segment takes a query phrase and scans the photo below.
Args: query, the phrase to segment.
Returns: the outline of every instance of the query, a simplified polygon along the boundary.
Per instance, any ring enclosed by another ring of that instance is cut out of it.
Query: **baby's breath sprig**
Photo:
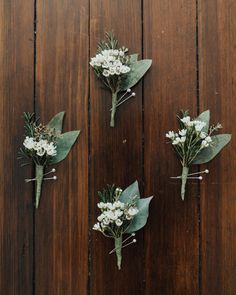
[[[109,253],[111,254],[115,252],[117,257],[117,263],[118,269],[121,269],[122,253],[122,248],[123,248],[137,241],[134,239],[130,242],[130,239],[136,235],[133,233],[143,227],[146,223],[148,215],[148,208],[152,197],[145,199],[140,199],[140,196],[137,182],[135,182],[124,191],[120,188],[113,185],[107,185],[107,187],[103,189],[103,191],[98,193],[101,201],[96,205],[100,210],[100,214],[97,218],[96,224],[94,224],[93,229],[102,233],[106,237],[114,239],[115,243],[115,248]],[[130,234],[130,236],[123,241],[123,234]]]
[[[184,201],[186,183],[188,178],[202,180],[202,176],[192,176],[198,174],[207,173],[210,171],[206,170],[196,173],[188,174],[190,165],[195,164],[200,164],[205,163],[209,161],[215,157],[220,151],[230,140],[231,136],[227,134],[217,135],[213,135],[214,132],[218,132],[222,127],[220,123],[213,125],[209,127],[210,113],[208,110],[200,114],[198,118],[191,120],[188,111],[183,111],[177,116],[179,123],[180,128],[177,132],[169,131],[166,135],[179,158],[182,166],[182,175],[173,178],[182,179],[181,193],[181,197]]]
[[[131,89],[144,75],[151,65],[151,60],[137,60],[138,54],[128,55],[128,48],[123,46],[119,47],[118,41],[112,32],[108,32],[110,33],[106,33],[106,39],[98,43],[97,52],[96,56],[91,58],[90,64],[92,67],[96,75],[102,82],[110,91],[112,97],[110,126],[113,127],[115,126],[115,116],[117,108],[121,106],[124,102],[135,96],[134,92],[131,93]],[[118,98],[118,94],[121,92],[125,93]]]
[[[41,191],[42,184],[43,180],[55,180],[58,178],[56,176],[48,177],[43,177],[56,171],[54,168],[50,171],[44,174],[44,168],[52,164],[58,163],[66,157],[79,134],[79,131],[73,131],[62,134],[62,127],[64,112],[61,112],[54,116],[52,120],[46,125],[39,123],[39,118],[36,118],[34,113],[23,113],[25,136],[23,143],[23,147],[20,148],[18,154],[18,159],[23,159],[27,161],[20,166],[28,165],[32,161],[35,165],[35,178],[29,179],[24,179],[28,183],[34,181],[36,182],[36,188],[35,205],[38,209],[40,199]]]

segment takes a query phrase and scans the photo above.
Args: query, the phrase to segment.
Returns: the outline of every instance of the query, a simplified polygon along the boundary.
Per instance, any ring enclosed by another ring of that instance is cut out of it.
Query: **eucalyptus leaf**
[[[126,78],[121,86],[120,91],[124,91],[128,89],[133,87],[134,85],[138,83],[138,82],[145,74],[150,67],[152,63],[152,60],[146,59],[144,60],[136,61],[130,65],[131,69],[129,73],[127,74]]]
[[[138,58],[138,54],[137,53],[135,54],[130,55],[130,63],[132,63],[137,62]]]
[[[120,197],[120,201],[126,203],[130,202],[131,198],[135,196],[137,196],[138,199],[140,199],[140,194],[139,189],[138,182],[136,179],[136,181],[126,188],[122,193]]]
[[[49,128],[54,128],[55,130],[60,132],[61,134],[62,130],[63,121],[65,113],[64,111],[62,112],[61,112],[55,115],[50,121],[47,125]]]
[[[202,149],[202,150],[197,156],[192,163],[193,164],[201,164],[206,163],[210,161],[228,144],[231,139],[231,134],[219,134],[221,135],[216,135],[211,137],[213,142],[212,141],[212,145],[206,148]]]
[[[57,152],[56,156],[52,157],[50,164],[54,164],[64,160],[70,151],[77,138],[79,135],[80,131],[72,131],[61,134],[58,138],[56,143],[57,145]]]
[[[149,213],[149,206],[151,199],[152,201],[153,196],[150,196],[152,197],[141,199],[140,198],[137,202],[137,207],[139,211],[137,215],[135,216],[127,230],[126,233],[132,233],[137,231],[146,225]]]
[[[207,110],[203,112],[195,119],[206,123],[206,126],[201,130],[204,132],[208,133],[209,126],[210,122],[210,112],[211,111]]]

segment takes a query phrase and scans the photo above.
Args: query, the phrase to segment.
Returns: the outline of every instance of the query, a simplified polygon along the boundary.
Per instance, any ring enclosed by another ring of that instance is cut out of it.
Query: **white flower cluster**
[[[102,213],[97,218],[98,222],[94,225],[93,229],[95,230],[102,231],[107,227],[110,225],[114,224],[119,227],[122,226],[123,222],[127,220],[130,222],[139,211],[136,206],[135,206],[118,201],[116,201],[112,203],[108,202],[108,203],[101,202],[97,204],[98,208],[101,209]]]
[[[46,140],[42,139],[38,141],[36,141],[33,137],[29,137],[27,136],[24,141],[23,144],[27,150],[35,150],[37,155],[41,157],[42,156],[46,154],[46,155],[50,156],[54,156],[57,154],[56,147],[53,142],[50,142],[50,143]]]
[[[191,136],[193,132],[201,141],[201,148],[204,148],[209,146],[212,141],[211,137],[205,132],[201,130],[206,126],[206,123],[198,120],[193,120],[188,116],[181,118],[181,121],[185,124],[185,129],[180,130],[177,134],[173,131],[169,131],[166,135],[167,138],[171,139],[172,143],[172,145],[182,145],[185,143],[186,139],[187,133]]]
[[[90,65],[93,67],[101,67],[102,69],[102,75],[106,77],[107,77],[115,75],[119,75],[128,73],[130,71],[130,67],[126,65],[124,61],[125,61],[124,57],[126,49],[109,49],[101,51],[101,53],[96,54],[96,56],[91,58]]]

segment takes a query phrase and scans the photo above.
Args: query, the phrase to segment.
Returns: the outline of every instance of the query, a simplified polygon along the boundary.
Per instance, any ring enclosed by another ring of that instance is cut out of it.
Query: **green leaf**
[[[150,67],[152,63],[152,60],[145,59],[147,60],[143,60],[137,61],[135,62],[130,65],[131,69],[129,73],[127,75],[121,87],[120,91],[124,91],[128,89],[133,87],[134,85],[138,83],[138,82],[144,75]]]
[[[136,181],[126,188],[122,193],[120,197],[120,201],[126,203],[130,202],[132,197],[137,196],[138,199],[140,199],[140,194],[139,189],[138,182],[136,179]]]
[[[208,133],[210,118],[210,111],[208,110],[203,112],[195,119],[198,120],[199,120],[206,123],[206,126],[201,130],[204,132]]]
[[[149,213],[149,206],[151,199],[152,201],[153,196],[150,196],[152,197],[141,199],[140,198],[137,202],[137,206],[139,210],[138,214],[135,216],[127,230],[126,233],[132,233],[137,231],[146,225]]]
[[[53,128],[61,133],[62,131],[63,120],[65,112],[63,112],[65,111],[61,112],[55,115],[50,121],[47,125],[49,128]]]
[[[58,138],[56,143],[57,145],[57,154],[54,158],[53,156],[52,159],[50,162],[50,164],[54,164],[64,160],[70,151],[77,138],[79,135],[80,131],[72,131],[61,134]]]
[[[133,54],[131,55],[130,56],[130,63],[132,63],[137,62],[138,58],[138,54]]]
[[[192,163],[193,164],[201,164],[206,163],[212,160],[223,148],[223,147],[227,145],[231,139],[231,134],[219,134],[221,135],[216,135],[211,137],[213,141],[211,146],[208,147],[203,149],[202,150],[197,156]]]

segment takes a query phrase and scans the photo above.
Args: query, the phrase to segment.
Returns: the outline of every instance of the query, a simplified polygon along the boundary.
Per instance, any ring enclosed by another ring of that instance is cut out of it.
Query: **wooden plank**
[[[96,206],[98,199],[97,192],[103,188],[108,182],[110,184],[115,183],[123,187],[127,186],[137,178],[142,185],[142,97],[141,84],[135,88],[136,95],[135,99],[129,101],[118,111],[115,128],[109,128],[110,114],[109,110],[111,105],[110,93],[102,88],[101,82],[96,79],[95,74],[91,71],[90,95],[91,115],[91,168],[90,172],[91,176],[90,183],[91,191],[92,223],[95,223],[98,213]],[[121,272],[117,270],[115,256],[108,254],[110,250],[114,248],[113,241],[105,238],[100,233],[92,232],[92,276],[91,281],[92,285],[91,289],[93,294],[99,295],[110,294],[142,294],[143,286],[142,278],[143,270],[143,254],[142,231],[137,236],[138,243],[134,246],[128,247],[123,251],[123,263]],[[132,0],[128,1],[124,0],[93,0],[89,2],[91,7],[90,18],[90,32],[91,56],[95,55],[98,41],[104,38],[105,32],[112,30],[120,41],[120,46],[124,45],[128,47],[131,53],[137,53],[141,54],[141,1]]]
[[[24,183],[24,179],[32,174],[30,169],[20,167],[20,163],[17,160],[17,151],[22,144],[24,131],[23,125],[22,114],[25,111],[32,111],[33,105],[33,79],[34,59],[33,55],[34,51],[33,14],[33,1],[28,1],[20,2],[15,0],[11,1],[4,0],[0,4],[0,98],[0,143],[0,180],[1,184],[0,189],[0,294],[32,294],[32,277],[33,271],[32,267],[33,257],[32,239],[33,233],[33,219],[32,186]]]
[[[37,26],[37,70],[36,74],[37,82],[36,103],[37,113],[41,115],[42,120],[46,122],[56,113],[65,110],[66,114],[64,127],[65,131],[80,129],[81,135],[66,160],[56,166],[57,182],[44,182],[40,208],[36,211],[35,243],[36,263],[35,280],[36,287],[35,294],[86,294],[88,281],[88,199],[87,195],[88,185],[87,179],[88,171],[88,129],[88,91],[88,27],[89,3],[85,0],[53,0],[51,1],[39,1],[37,8],[38,19]]]
[[[169,130],[178,129],[176,114],[180,109],[188,109],[192,115],[196,115],[197,104],[196,91],[196,13],[195,2],[186,0],[166,1],[146,0],[144,4],[144,57],[153,58],[153,65],[149,74],[144,80],[144,155],[145,195],[155,194],[151,207],[149,223],[146,228],[145,237],[146,261],[146,285],[145,294],[173,294],[177,295],[188,294],[199,294],[198,281],[198,234],[197,183],[189,182],[187,195],[184,203],[180,197],[180,182],[170,180],[170,176],[176,176],[180,174],[181,168],[170,146],[166,144],[165,133]]]
[[[201,225],[202,245],[201,249],[202,257],[202,294],[208,295],[209,294],[232,295],[236,293],[236,251],[235,247],[236,239],[236,197],[235,190],[236,176],[233,168],[236,164],[235,149],[236,151],[235,126],[235,117],[236,107],[235,103],[236,89],[235,79],[236,75],[235,55],[236,41],[236,5],[235,1],[199,1],[199,55],[200,69],[199,73],[200,77],[200,104],[201,110],[211,109],[211,123],[221,122],[223,126],[222,132],[232,133],[233,137],[231,142],[222,152],[219,156],[206,166],[211,172],[201,187]]]

